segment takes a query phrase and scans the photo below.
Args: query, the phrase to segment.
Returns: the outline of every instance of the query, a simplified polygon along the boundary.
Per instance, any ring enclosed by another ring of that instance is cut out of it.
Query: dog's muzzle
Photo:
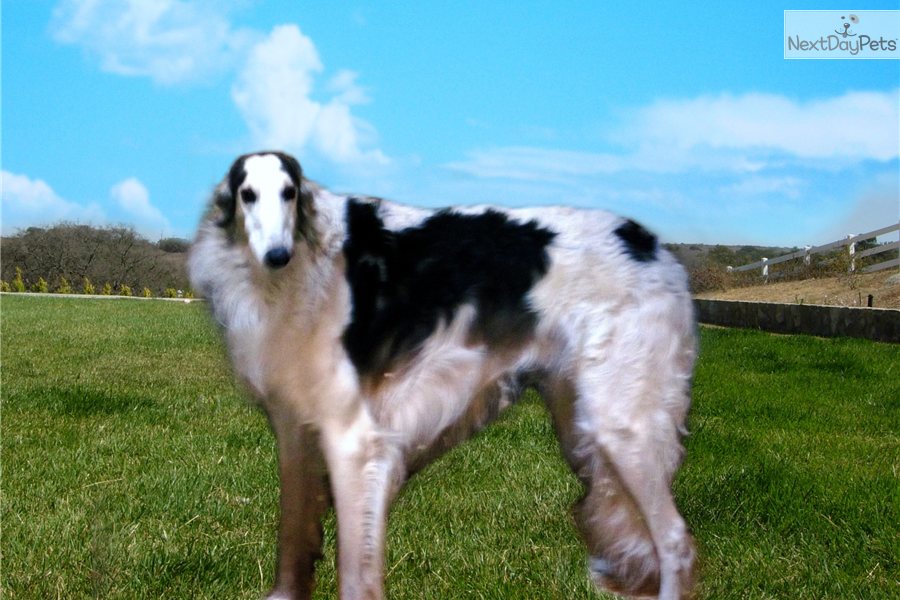
[[[267,251],[264,257],[264,262],[266,266],[276,269],[283,267],[288,264],[291,258],[291,252],[286,248],[281,247],[279,248],[275,248]]]

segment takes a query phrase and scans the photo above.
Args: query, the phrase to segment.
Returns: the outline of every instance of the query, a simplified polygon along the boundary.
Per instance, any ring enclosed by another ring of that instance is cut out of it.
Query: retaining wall
[[[889,309],[821,306],[811,305],[695,299],[697,314],[701,323],[731,327],[751,328],[786,334],[804,334],[827,337],[843,336],[865,338],[878,341],[900,343],[900,310]]]

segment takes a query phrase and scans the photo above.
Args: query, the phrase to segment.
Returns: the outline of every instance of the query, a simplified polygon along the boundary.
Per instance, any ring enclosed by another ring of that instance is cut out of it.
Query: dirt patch
[[[720,291],[697,294],[697,298],[743,301],[752,301],[797,304],[810,304],[834,306],[866,306],[869,294],[873,296],[873,307],[900,309],[900,283],[895,269],[889,269],[882,272],[867,274],[771,283]]]

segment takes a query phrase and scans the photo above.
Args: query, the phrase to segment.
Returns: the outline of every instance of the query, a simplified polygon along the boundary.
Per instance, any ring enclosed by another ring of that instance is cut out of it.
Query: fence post
[[[764,282],[768,283],[769,271],[768,258],[764,257],[761,259],[763,264],[762,269],[762,274]]]
[[[848,234],[847,239],[849,242],[848,246],[848,250],[850,261],[849,272],[855,272],[855,241],[851,241],[855,236],[852,234]]]
[[[811,250],[812,246],[806,245],[804,248],[804,259],[803,257],[804,266],[808,268],[811,264]]]

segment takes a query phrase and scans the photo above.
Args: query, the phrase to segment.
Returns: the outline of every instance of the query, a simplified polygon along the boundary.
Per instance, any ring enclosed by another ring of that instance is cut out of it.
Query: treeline
[[[692,292],[697,293],[756,285],[762,282],[760,270],[729,273],[727,267],[736,267],[761,261],[765,257],[771,259],[797,251],[799,248],[743,246],[669,244],[668,248],[686,268]],[[839,247],[828,253],[816,255],[807,266],[799,259],[772,265],[769,270],[769,280],[800,280],[813,278],[841,276],[857,277],[863,267],[880,261],[877,256],[854,259],[856,271],[850,272],[851,258],[846,247]],[[856,253],[878,246],[875,239],[856,241]]]
[[[0,285],[3,291],[77,293],[134,296],[166,296],[191,295],[185,267],[186,253],[190,243],[186,240],[171,237],[154,243],[144,238],[128,227],[97,227],[68,223],[61,223],[47,228],[31,227],[0,239]]]
[[[665,244],[666,248],[673,252],[682,264],[689,268],[704,266],[713,266],[725,268],[729,266],[738,266],[758,261],[765,257],[773,258],[797,250],[797,248],[752,246],[747,245],[737,246],[694,244]]]
[[[0,241],[0,290],[16,292],[46,292],[164,297],[191,297],[185,264],[189,241],[171,237],[153,243],[126,227],[97,227],[67,223],[61,223],[47,228],[30,227]],[[758,283],[758,272],[728,273],[726,267],[748,264],[766,257],[773,258],[795,250],[791,248],[686,244],[666,244],[687,269],[694,293]],[[828,255],[821,256],[808,267],[800,268],[791,263],[783,263],[770,271],[775,278],[802,278],[846,273],[850,264],[846,249],[839,249]],[[875,246],[874,239],[857,243],[857,252]],[[860,266],[878,259],[873,257],[859,262]]]
[[[758,261],[765,257],[775,257],[792,251],[795,249],[774,247],[709,245],[699,244],[667,244],[666,246],[685,267],[688,273],[691,292],[698,293],[735,287],[734,277],[726,271],[728,266],[737,266]]]

